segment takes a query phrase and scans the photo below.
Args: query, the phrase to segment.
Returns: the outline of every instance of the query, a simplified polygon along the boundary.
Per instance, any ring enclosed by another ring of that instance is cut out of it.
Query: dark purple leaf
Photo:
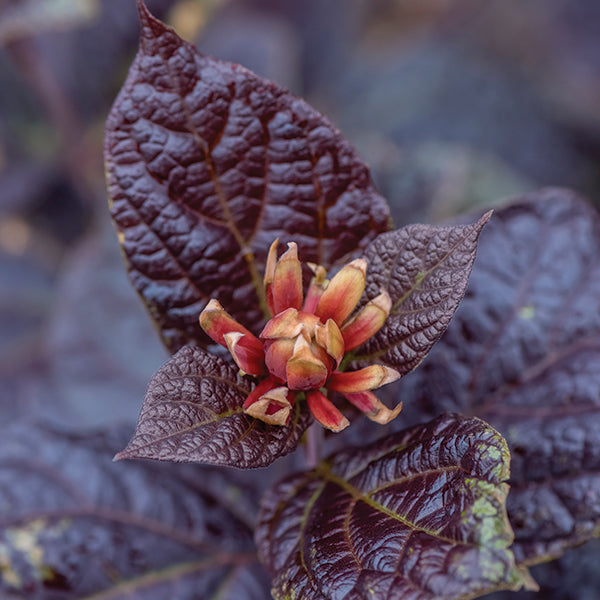
[[[385,324],[373,338],[357,351],[358,359],[375,359],[395,368],[403,375],[415,368],[423,359],[446,329],[464,294],[475,257],[480,232],[491,216],[491,211],[471,225],[451,227],[435,227],[427,225],[411,225],[398,230],[381,234],[368,246],[365,257],[368,262],[366,295],[370,298],[377,296],[382,288],[388,291],[392,300],[392,310]]]
[[[148,458],[181,462],[198,462],[216,465],[227,465],[242,468],[265,467],[278,458],[294,450],[311,420],[308,410],[300,410],[303,404],[298,402],[287,426],[269,425],[243,413],[242,406],[252,387],[249,379],[239,376],[239,369],[217,356],[197,347],[190,345],[182,348],[152,378],[143,404],[134,436],[125,450],[118,454],[118,458]]]
[[[4,429],[0,457],[0,595],[4,598],[55,600],[77,599],[90,596],[115,600],[148,600],[214,598],[233,600],[263,600],[268,597],[269,581],[257,560],[252,538],[259,487],[250,480],[240,480],[241,472],[186,465],[163,465],[147,462],[114,463],[110,460],[115,449],[123,440],[122,434],[73,436],[34,427],[15,426]]]
[[[151,15],[139,0],[142,29],[140,48],[125,84],[107,120],[105,146],[111,208],[128,264],[130,277],[159,328],[166,346],[173,352],[189,341],[206,346],[207,338],[198,325],[198,315],[211,297],[216,297],[235,318],[257,331],[265,316],[258,303],[262,292],[261,278],[269,245],[277,237],[298,242],[302,260],[320,263],[327,268],[356,253],[389,225],[388,205],[375,191],[367,168],[350,145],[326,119],[301,100],[242,67],[205,57]]]
[[[498,433],[478,419],[446,414],[430,423],[396,434],[365,448],[341,451],[312,471],[296,475],[277,485],[264,498],[257,535],[260,557],[274,579],[274,599],[295,598],[306,600],[421,600],[470,598],[497,589],[515,589],[532,583],[526,572],[516,569],[512,552],[508,549],[513,537],[505,510],[509,455],[506,443]]]
[[[416,422],[448,409],[476,415],[489,422],[506,436],[513,458],[508,511],[516,534],[515,551],[518,560],[530,565],[561,554],[565,548],[576,545],[598,534],[600,523],[600,218],[595,210],[567,190],[551,189],[526,195],[521,201],[497,211],[481,239],[477,263],[466,295],[448,331],[419,370],[399,383],[398,394],[404,401],[405,419]]]

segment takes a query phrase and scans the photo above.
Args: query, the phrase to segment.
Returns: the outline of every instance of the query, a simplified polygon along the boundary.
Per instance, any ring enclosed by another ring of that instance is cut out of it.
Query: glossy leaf
[[[359,360],[377,360],[395,368],[403,375],[415,368],[423,359],[443,333],[454,314],[464,294],[475,257],[479,235],[491,216],[491,211],[471,225],[451,227],[435,227],[427,225],[411,225],[379,236],[368,246],[365,257],[368,263],[366,296],[370,299],[375,298],[384,289],[389,293],[392,303],[391,311],[382,329],[355,352]]]
[[[157,372],[150,382],[133,438],[117,458],[148,458],[181,462],[193,462],[249,468],[267,466],[277,458],[293,451],[311,420],[308,411],[301,411],[301,403],[297,403],[286,426],[269,425],[245,414],[242,407],[253,386],[248,379],[240,376],[237,367],[200,348],[190,345],[182,348]]]
[[[276,600],[291,598],[299,600],[421,600],[471,598],[495,589],[516,589],[531,582],[526,573],[515,568],[513,553],[508,549],[513,537],[505,512],[509,453],[503,438],[484,422],[455,415],[445,415],[430,423],[396,434],[365,448],[341,451],[312,471],[292,476],[269,491],[263,501],[257,537],[261,560],[273,577],[273,595]]]
[[[164,465],[142,461],[115,463],[111,460],[114,449],[124,441],[121,434],[73,436],[34,427],[18,425],[4,428],[0,458],[0,597],[17,599],[72,600],[91,597],[114,600],[147,600],[215,598],[222,600],[264,600],[268,595],[269,580],[257,560],[252,537],[259,486],[239,477],[246,473],[185,465]]]
[[[519,561],[533,564],[561,554],[565,549],[598,534],[600,526],[600,218],[592,207],[565,190],[550,189],[525,196],[517,203],[497,211],[481,239],[478,257],[466,295],[449,329],[420,369],[400,383],[396,391],[404,403],[403,418],[414,423],[448,409],[482,417],[506,436],[512,455],[512,471],[508,510],[516,534],[515,553]]]
[[[231,315],[258,333],[264,317],[259,305],[262,277],[269,245],[276,238],[297,242],[302,259],[329,267],[342,262],[388,228],[389,214],[387,204],[374,190],[368,170],[355,151],[330,122],[303,101],[240,66],[205,57],[151,15],[139,0],[142,28],[140,48],[126,82],[111,111],[106,124],[105,154],[112,213],[128,264],[130,278],[160,330],[165,343],[172,352],[191,340],[203,346],[209,341],[198,326],[198,316],[210,298],[215,296]]]

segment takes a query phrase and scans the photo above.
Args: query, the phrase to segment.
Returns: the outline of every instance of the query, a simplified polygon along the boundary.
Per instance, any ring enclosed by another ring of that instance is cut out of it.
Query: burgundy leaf
[[[365,257],[368,262],[366,296],[373,299],[383,289],[387,290],[392,300],[391,312],[384,326],[357,351],[358,359],[377,360],[393,367],[403,375],[415,368],[423,359],[446,329],[464,294],[475,257],[479,235],[491,216],[491,211],[471,225],[450,227],[435,227],[427,225],[412,225],[380,235],[368,246]]]
[[[257,559],[252,534],[260,488],[257,473],[249,480],[244,472],[186,465],[165,465],[149,462],[114,463],[111,459],[115,447],[124,442],[121,434],[71,436],[31,426],[4,427],[0,459],[0,598],[62,600],[94,597],[115,600],[148,600],[214,598],[225,600],[263,600],[268,597],[269,581]]]
[[[529,194],[516,203],[497,211],[482,237],[477,261],[466,296],[447,332],[420,369],[400,383],[397,394],[404,400],[404,418],[416,422],[445,410],[455,410],[482,417],[505,435],[513,457],[508,511],[516,534],[515,551],[518,560],[530,565],[560,555],[565,549],[598,535],[600,519],[600,218],[595,210],[567,190],[551,189]]]
[[[336,454],[314,470],[293,476],[279,484],[264,496],[257,535],[260,557],[274,579],[274,599],[294,598],[301,600],[421,600],[470,598],[497,589],[517,589],[523,585],[534,586],[527,573],[516,568],[512,552],[508,548],[513,538],[505,509],[509,455],[506,443],[498,433],[478,419],[446,414],[434,421],[388,437],[366,448],[349,449]]]
[[[138,0],[142,24],[140,48],[125,84],[112,109],[106,124],[105,154],[112,213],[126,257],[131,280],[161,331],[164,343],[173,352],[189,341],[206,346],[208,339],[198,326],[198,316],[210,298],[215,296],[236,319],[258,332],[265,314],[261,280],[268,247],[275,238],[298,243],[302,260],[319,263],[327,268],[344,261],[388,228],[389,210],[384,200],[375,192],[368,169],[335,127],[306,103],[242,67],[203,56],[149,13],[142,1]]]
[[[156,374],[150,382],[134,435],[127,448],[118,454],[116,458],[148,458],[181,462],[193,462],[249,468],[267,466],[277,458],[294,450],[311,420],[310,414],[297,403],[287,426],[269,425],[242,412],[242,406],[253,385],[239,374],[239,369],[219,357],[192,345],[187,345],[175,354]]]

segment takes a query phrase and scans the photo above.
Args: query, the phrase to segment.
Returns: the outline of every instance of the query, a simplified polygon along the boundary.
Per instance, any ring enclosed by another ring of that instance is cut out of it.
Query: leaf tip
[[[146,5],[144,0],[136,0],[136,3],[142,29],[142,36],[147,32],[151,37],[155,37],[165,32],[166,26],[152,14]]]
[[[492,216],[495,210],[491,209],[485,213],[477,222],[476,224],[478,229],[481,231],[482,228],[488,223]]]
[[[113,462],[117,462],[126,458],[125,451],[121,451],[114,455],[114,456],[112,460]]]
[[[528,570],[526,566],[516,566],[521,576],[522,586],[525,591],[538,592],[540,591],[540,587]]]
[[[136,0],[137,9],[140,17],[140,19],[142,22],[148,18],[148,16],[151,16],[149,11],[146,5],[144,0]]]

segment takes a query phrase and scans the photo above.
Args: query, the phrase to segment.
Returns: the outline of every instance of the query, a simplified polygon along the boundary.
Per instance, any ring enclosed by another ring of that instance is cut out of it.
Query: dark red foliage
[[[509,515],[515,530],[517,559],[531,563],[543,561],[597,534],[600,518],[597,501],[600,496],[600,286],[600,216],[590,205],[566,190],[550,189],[530,194],[497,212],[482,236],[477,262],[465,297],[450,327],[420,369],[400,383],[397,392],[404,401],[407,419],[417,422],[449,409],[480,416],[504,434],[512,452],[511,491],[508,500]]]
[[[515,589],[529,582],[527,576],[515,567],[513,553],[507,549],[513,539],[505,510],[509,453],[503,438],[482,421],[453,415],[445,415],[428,424],[396,434],[365,448],[350,449],[336,454],[314,470],[291,477],[279,484],[265,496],[257,536],[260,556],[274,579],[274,599],[301,598],[305,600],[361,600],[369,598],[392,600],[422,600],[471,598],[495,589]]]
[[[0,451],[0,547],[2,551],[0,597],[15,599],[73,600],[98,595],[117,600],[162,600],[169,598],[188,600],[218,596],[224,600],[263,600],[268,596],[269,582],[256,557],[252,534],[261,489],[260,476],[241,478],[244,472],[185,465],[165,465],[143,461],[114,463],[112,459],[113,449],[123,442],[123,431],[99,435],[71,435],[29,425],[4,428]]]
[[[119,453],[118,458],[149,458],[179,462],[196,462],[245,468],[268,466],[276,459],[294,450],[311,420],[310,413],[297,403],[287,426],[271,426],[245,414],[241,408],[253,386],[249,380],[239,375],[239,368],[200,348],[188,344],[175,354],[154,376],[149,385],[134,436],[125,450]]]
[[[304,101],[242,67],[203,56],[154,17],[139,3],[142,26],[140,49],[106,123],[105,154],[112,213],[127,260],[130,277],[161,332],[163,340],[172,353],[190,341],[206,346],[208,339],[198,325],[198,315],[211,297],[216,297],[233,316],[257,332],[264,318],[257,295],[269,245],[278,236],[282,242],[296,241],[302,258],[331,268],[362,249],[376,236],[389,228],[389,211],[385,200],[375,192],[368,170],[353,148],[327,120]]]

